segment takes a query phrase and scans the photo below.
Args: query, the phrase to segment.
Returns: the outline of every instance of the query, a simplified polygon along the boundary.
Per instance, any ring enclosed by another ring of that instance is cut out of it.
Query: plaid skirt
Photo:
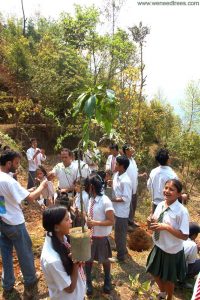
[[[158,247],[154,246],[147,259],[146,271],[150,273],[154,276],[158,276],[161,280],[165,281],[169,281],[175,283],[176,283],[178,279],[179,281],[183,282],[186,276],[186,264],[185,259],[184,250],[182,250],[175,254],[170,254],[165,252]]]
[[[112,256],[112,253],[110,243],[108,237],[92,237],[91,252],[91,257],[90,261],[92,261],[94,260],[99,262],[102,263],[109,258],[113,257]]]

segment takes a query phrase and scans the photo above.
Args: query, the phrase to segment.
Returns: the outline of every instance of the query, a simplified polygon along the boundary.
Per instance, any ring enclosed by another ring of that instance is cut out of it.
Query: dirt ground
[[[102,293],[103,275],[101,265],[95,264],[93,272],[95,292],[93,297],[88,298],[90,299],[111,299],[113,300],[150,299],[150,292],[138,294],[139,289],[144,281],[150,281],[151,279],[150,275],[145,272],[145,264],[149,251],[143,251],[139,252],[128,249],[129,253],[128,260],[124,263],[112,263],[112,281],[113,289],[111,295],[106,295]],[[37,205],[33,204],[23,207],[23,209],[26,221],[26,225],[31,237],[33,244],[33,250],[34,252],[36,269],[41,272],[40,263],[40,256],[45,234],[41,224],[42,209]],[[190,219],[193,221],[199,221],[200,209],[198,192],[196,189],[193,193],[187,206],[190,214]],[[144,222],[147,213],[147,208],[145,207],[144,200],[140,199],[136,216],[137,220],[143,229],[146,230]],[[16,279],[16,288],[22,296],[23,293],[23,279],[15,254],[14,256],[14,263]],[[39,292],[36,298],[39,299],[49,299],[48,295],[48,291],[43,274],[41,277],[38,287]],[[191,290],[177,288],[175,291],[175,295],[174,299],[179,300],[187,300],[191,299]],[[139,279],[136,279],[132,287],[129,277],[130,274],[133,278],[138,274],[140,274]],[[152,280],[150,289],[156,293],[158,290],[156,285]],[[25,185],[25,178],[20,176],[19,180]],[[113,250],[113,258],[117,253]],[[2,270],[1,261],[0,262],[0,271]],[[152,296],[152,300],[156,298]]]

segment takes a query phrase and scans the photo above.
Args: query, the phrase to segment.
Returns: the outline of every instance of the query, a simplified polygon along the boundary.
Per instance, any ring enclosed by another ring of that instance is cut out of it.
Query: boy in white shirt
[[[192,278],[194,278],[200,271],[200,259],[196,258],[198,257],[199,247],[196,243],[195,240],[200,232],[200,226],[195,222],[190,222],[189,225],[189,238],[185,241],[183,243],[185,256],[187,268],[187,277]]]
[[[138,226],[134,221],[136,208],[137,206],[137,196],[138,178],[138,168],[136,163],[133,157],[135,151],[129,144],[125,144],[122,148],[124,155],[128,158],[130,163],[128,168],[126,172],[129,177],[132,184],[132,196],[130,206],[130,211],[129,216],[128,225],[132,227]]]
[[[106,168],[105,166],[106,171],[111,171],[112,173],[112,175],[115,171],[116,159],[118,155],[119,157],[118,145],[116,144],[112,144],[109,146],[110,154],[107,159],[106,164]]]
[[[46,159],[44,149],[39,149],[37,146],[37,140],[36,138],[32,138],[30,141],[31,146],[27,151],[26,153],[28,161],[28,182],[27,189],[29,189],[35,186],[36,169],[41,165],[42,161],[45,161]]]
[[[170,166],[168,166],[169,160],[169,153],[167,149],[162,148],[157,151],[155,158],[155,159],[159,164],[159,166],[153,169],[150,173],[149,178],[147,182],[147,187],[150,192],[151,192],[152,200],[152,213],[154,212],[158,204],[164,200],[163,190],[165,185],[166,181],[170,179],[178,179],[178,178],[176,174]]]
[[[126,246],[126,237],[128,226],[128,220],[129,216],[131,199],[132,195],[132,184],[126,172],[130,162],[128,158],[124,156],[118,156],[116,159],[116,165],[115,170],[116,172],[113,179],[113,189],[114,195],[112,199],[114,209],[115,217],[115,240],[117,252],[117,257],[119,261],[125,261],[125,257],[128,252]]]

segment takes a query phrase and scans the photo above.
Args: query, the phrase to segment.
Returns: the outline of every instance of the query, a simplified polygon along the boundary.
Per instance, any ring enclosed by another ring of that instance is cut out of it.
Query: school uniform
[[[52,237],[46,236],[42,251],[41,258],[41,264],[44,275],[48,286],[49,294],[51,300],[76,300],[78,299],[83,300],[86,292],[86,282],[84,273],[82,267],[79,268],[78,273],[78,277],[76,286],[75,290],[71,293],[67,293],[64,289],[70,286],[71,282],[71,278],[65,270],[59,255],[53,248],[51,238]]]
[[[197,275],[200,271],[200,259],[198,259],[198,250],[197,245],[194,241],[189,238],[187,240],[183,242],[184,248],[185,257],[186,261],[187,271],[187,276],[189,277],[193,277]]]
[[[115,240],[117,251],[117,258],[120,260],[124,260],[126,253],[127,255],[126,241],[126,237],[128,226],[128,221],[130,209],[130,205],[132,194],[132,184],[126,172],[122,173],[120,176],[118,172],[114,175],[113,182],[113,190],[115,197],[123,198],[123,202],[113,202],[114,211],[115,215]]]
[[[43,163],[41,162],[46,160],[46,156],[41,153],[38,153],[36,157],[33,160],[33,157],[38,150],[40,150],[39,148],[35,148],[31,147],[27,150],[26,154],[28,161],[28,182],[27,189],[29,189],[35,186],[36,169]]]
[[[158,276],[164,281],[170,281],[175,283],[178,280],[183,281],[186,275],[186,266],[182,240],[174,236],[166,230],[161,230],[159,233],[159,240],[156,239],[156,235],[154,232],[153,237],[154,247],[150,253],[147,260],[147,271],[153,275]],[[158,219],[161,213],[164,212],[162,223],[165,223],[170,225],[174,228],[181,231],[184,234],[189,235],[189,217],[187,209],[177,200],[172,204],[170,205],[168,210],[166,210],[165,202],[164,201],[158,204],[153,216],[154,219]]]
[[[106,168],[105,166],[106,171],[110,171],[108,170],[112,171],[113,174],[115,171],[116,162],[116,158],[120,155],[115,156],[113,155],[109,155],[106,162]]]
[[[103,262],[110,257],[112,257],[112,254],[110,244],[108,238],[112,230],[112,226],[94,226],[91,230],[92,245],[91,246],[91,261],[96,260],[102,263]],[[97,196],[94,198],[90,198],[88,210],[88,214],[93,220],[98,221],[104,221],[106,218],[106,212],[109,211],[114,211],[114,209],[111,200],[105,195],[101,195],[103,196]],[[91,208],[92,206],[93,216],[91,216]]]
[[[86,214],[88,212],[89,200],[89,194],[84,190],[82,192],[83,206],[83,210]],[[74,205],[75,203],[75,208],[79,208],[77,209],[81,210],[81,206],[80,193],[76,193],[75,201]]]
[[[126,171],[126,172],[129,177],[132,184],[132,194],[130,206],[129,218],[128,222],[131,226],[134,223],[133,218],[134,220],[135,214],[135,213],[137,205],[137,196],[138,178],[138,168],[136,163],[134,159],[135,158],[129,158],[129,166]]]
[[[178,179],[178,177],[171,167],[167,166],[164,166],[160,165],[152,170],[150,173],[149,178],[147,182],[147,187],[151,194],[152,200],[154,207],[154,211],[158,204],[164,200],[163,191],[166,181],[170,179]]]

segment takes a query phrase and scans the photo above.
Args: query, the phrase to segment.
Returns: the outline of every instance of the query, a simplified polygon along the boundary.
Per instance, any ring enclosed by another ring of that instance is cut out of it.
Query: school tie
[[[194,295],[194,300],[200,300],[200,280],[199,278],[198,283],[195,296]]]
[[[157,223],[162,223],[163,219],[164,213],[170,209],[169,207],[167,208],[160,214],[158,218]],[[160,236],[160,231],[155,231],[154,236],[155,240],[158,241]]]
[[[114,172],[115,170],[116,161],[116,157],[112,156],[111,167],[111,171]]]
[[[91,204],[89,212],[89,216],[93,221],[94,213],[94,209],[95,199],[93,198],[92,197]],[[94,227],[92,227],[90,228],[91,232],[90,230],[90,235],[92,238],[93,235]]]

